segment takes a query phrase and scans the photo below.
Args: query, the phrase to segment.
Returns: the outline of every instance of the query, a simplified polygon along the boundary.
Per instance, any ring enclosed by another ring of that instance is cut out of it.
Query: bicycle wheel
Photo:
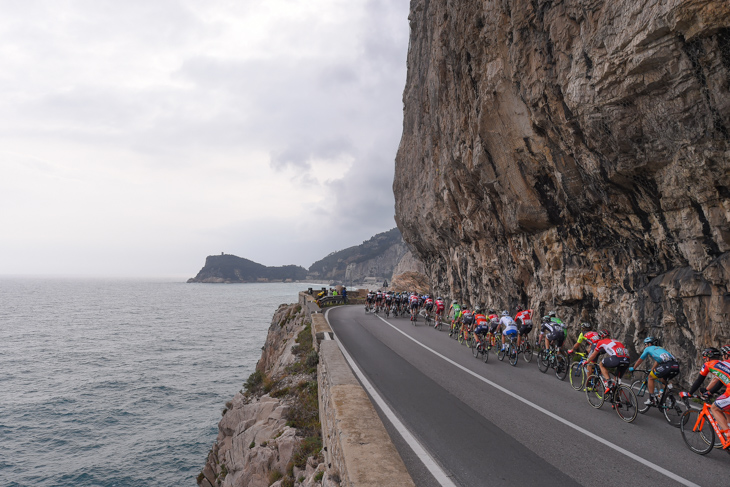
[[[574,362],[571,366],[569,370],[569,380],[571,385],[574,390],[579,391],[583,388],[585,378],[584,373],[584,368],[580,362]]]
[[[473,356],[476,358],[478,358],[481,353],[483,352],[482,345],[483,344],[479,343],[472,347]]]
[[[518,352],[514,344],[515,343],[510,343],[509,347],[508,345],[509,362],[512,366],[516,366],[516,365],[518,361]]]
[[[546,350],[541,350],[538,355],[537,359],[538,363],[538,367],[541,372],[544,373],[546,372],[549,366],[549,352]]]
[[[485,346],[483,350],[483,359],[484,363],[487,363],[489,358],[491,347],[492,346],[486,345]]]
[[[646,381],[642,379],[643,380],[637,380],[632,383],[631,388],[634,392],[637,398],[638,404],[638,412],[643,414],[647,412],[651,406],[650,404],[648,405],[644,403],[651,397],[647,393],[647,386]]]
[[[628,385],[620,384],[614,393],[614,403],[616,412],[622,420],[628,423],[633,422],[637,416],[638,412],[637,402],[637,398],[633,391]]]
[[[533,357],[533,350],[527,338],[526,337],[524,343],[523,341],[522,350],[524,360],[528,363],[530,363]]]
[[[568,362],[566,358],[562,353],[558,353],[556,356],[555,370],[555,374],[558,379],[562,381],[566,378],[568,371]]]
[[[703,455],[708,453],[713,449],[714,439],[714,432],[709,420],[703,417],[700,420],[700,413],[704,411],[689,409],[682,416],[680,420],[680,429],[684,440],[688,447],[694,452]]]
[[[500,361],[503,361],[506,355],[507,351],[507,350],[503,345],[499,350],[497,354]]]
[[[665,397],[664,405],[662,406],[665,419],[667,420],[669,424],[675,427],[679,427],[682,415],[689,409],[683,401],[679,400],[670,392]]]
[[[594,374],[590,376],[586,379],[585,390],[587,399],[590,405],[596,409],[601,408],[605,400],[604,396],[605,386],[602,378]]]

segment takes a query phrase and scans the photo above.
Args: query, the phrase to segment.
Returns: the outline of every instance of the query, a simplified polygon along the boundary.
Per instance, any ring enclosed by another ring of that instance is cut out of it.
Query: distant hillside
[[[390,280],[394,269],[401,259],[409,251],[397,227],[391,230],[378,234],[359,245],[335,252],[316,262],[309,269],[309,279],[321,279],[348,284],[353,283],[362,283],[369,280],[382,283],[383,280]]]
[[[302,266],[289,265],[277,267],[269,267],[234,255],[222,254],[209,256],[206,259],[205,265],[195,277],[186,282],[221,283],[264,282],[271,281],[304,280],[308,273]]]

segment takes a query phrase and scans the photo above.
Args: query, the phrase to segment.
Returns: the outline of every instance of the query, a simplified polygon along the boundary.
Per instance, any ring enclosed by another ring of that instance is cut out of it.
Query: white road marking
[[[567,426],[640,463],[684,485],[691,487],[700,487],[699,485],[692,482],[621,447],[543,408],[509,390],[490,380],[474,372],[459,364],[424,344],[407,334],[378,315],[377,317],[381,320],[401,334],[432,353],[465,372],[521,402]],[[340,343],[340,346],[345,354],[344,349]]]
[[[338,338],[334,333],[334,338],[345,358],[364,387],[405,441],[441,486],[446,487],[457,487],[445,472],[427,452],[420,443],[397,417],[361,371]],[[332,307],[325,312],[325,318],[329,325],[328,314]]]

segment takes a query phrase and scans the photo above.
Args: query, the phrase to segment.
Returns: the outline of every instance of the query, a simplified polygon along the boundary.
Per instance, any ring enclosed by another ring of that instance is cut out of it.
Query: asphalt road
[[[515,368],[491,355],[488,363],[475,359],[468,348],[449,338],[447,333],[428,328],[422,323],[414,327],[407,317],[383,320],[377,315],[366,313],[361,305],[330,308],[327,317],[336,336],[383,400],[457,486],[505,485],[568,486],[574,485],[653,486],[687,485],[730,486],[730,455],[716,449],[704,457],[691,452],[683,442],[680,430],[669,425],[654,407],[628,425],[607,404],[597,411],[589,405],[584,392],[575,392],[567,381],[558,381],[551,368],[545,375],[538,370],[535,357],[530,364],[520,360]],[[439,485],[387,418],[379,411],[409,471],[418,486]]]

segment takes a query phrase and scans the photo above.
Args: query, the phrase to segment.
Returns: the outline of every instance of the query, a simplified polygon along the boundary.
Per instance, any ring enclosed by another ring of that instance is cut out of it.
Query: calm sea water
[[[213,285],[151,280],[107,280],[0,278],[0,486],[192,486],[216,437],[221,410],[255,368],[273,313],[279,304],[297,302],[297,293],[310,285],[298,283]]]

